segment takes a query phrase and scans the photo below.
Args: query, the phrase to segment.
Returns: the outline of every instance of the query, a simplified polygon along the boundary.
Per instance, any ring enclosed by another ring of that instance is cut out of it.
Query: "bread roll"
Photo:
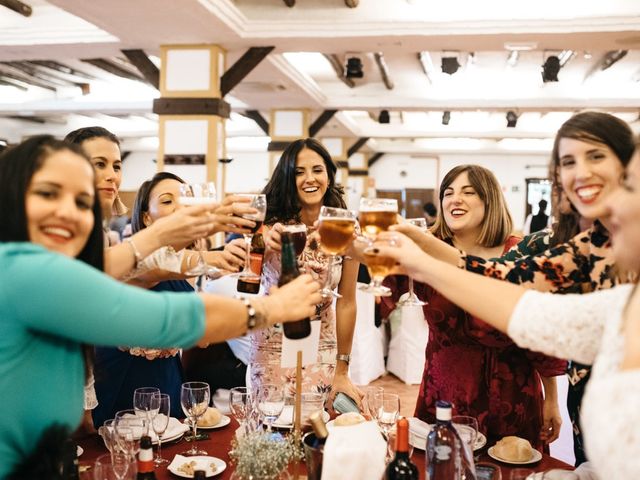
[[[507,436],[496,443],[493,450],[496,456],[509,461],[520,462],[530,461],[533,455],[533,450],[530,442],[525,439],[514,436]]]
[[[334,424],[336,426],[349,426],[358,424],[367,421],[360,413],[354,412],[348,412],[343,414],[342,414],[335,419]]]
[[[209,407],[205,413],[198,419],[197,425],[200,427],[211,427],[217,425],[221,420],[222,416],[220,412],[215,408]]]

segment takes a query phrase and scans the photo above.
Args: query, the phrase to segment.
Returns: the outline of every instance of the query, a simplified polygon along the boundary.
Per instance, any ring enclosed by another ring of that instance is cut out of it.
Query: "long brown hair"
[[[461,165],[455,167],[447,173],[441,183],[439,190],[439,208],[436,222],[430,231],[437,237],[444,240],[450,240],[455,236],[444,219],[442,204],[445,191],[459,175],[466,172],[470,183],[484,204],[485,208],[485,215],[483,219],[481,231],[476,243],[489,249],[504,244],[512,231],[513,223],[498,181],[491,171],[478,165]]]

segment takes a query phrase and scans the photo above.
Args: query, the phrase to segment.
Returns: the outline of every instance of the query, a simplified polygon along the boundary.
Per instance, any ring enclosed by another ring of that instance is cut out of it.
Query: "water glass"
[[[267,422],[267,431],[272,433],[272,424],[281,414],[284,408],[285,402],[285,398],[283,386],[279,384],[263,384],[259,386],[257,394],[257,405],[258,409]]]
[[[385,438],[388,438],[389,431],[391,430],[396,423],[399,416],[400,406],[400,400],[397,394],[383,392],[383,393],[374,395],[374,416]]]
[[[466,416],[453,416],[451,420],[453,425],[461,439],[466,443],[469,448],[469,453],[474,451],[478,436],[478,423],[476,417]]]
[[[114,453],[101,455],[96,460],[94,464],[93,476],[94,480],[132,480],[136,478],[137,471],[136,462],[129,457],[125,452],[115,452]]]
[[[158,438],[158,447],[154,461],[157,466],[169,462],[168,460],[163,458],[161,452],[162,442],[162,438],[168,426],[170,418],[170,396],[167,394],[157,394],[158,412],[151,421],[152,427]]]
[[[376,395],[382,394],[384,391],[383,387],[377,386],[368,386],[364,388],[365,395],[364,396],[364,415],[370,419],[375,419],[375,399]]]
[[[158,412],[159,406],[159,397],[155,397],[160,394],[160,389],[155,387],[142,387],[134,390],[133,401],[133,406],[136,414],[146,418],[149,422],[148,426]]]
[[[197,421],[206,411],[209,406],[210,400],[210,388],[208,384],[203,382],[187,382],[182,384],[181,389],[181,406],[185,416],[189,419],[193,429],[193,441],[191,449],[183,453],[183,455],[191,456],[208,455],[206,451],[197,449]]]
[[[235,387],[230,389],[229,394],[229,404],[232,414],[239,424],[242,432],[247,433],[247,420],[251,412],[251,396],[247,387]]]
[[[114,423],[117,441],[120,449],[125,452],[134,460],[140,449],[140,441],[142,436],[148,433],[148,420],[137,415],[135,410],[129,409],[116,412]]]

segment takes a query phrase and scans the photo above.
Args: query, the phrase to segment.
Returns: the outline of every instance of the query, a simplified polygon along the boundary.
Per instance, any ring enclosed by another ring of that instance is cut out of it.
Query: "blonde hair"
[[[513,223],[498,181],[491,171],[478,165],[461,165],[455,167],[446,174],[440,186],[439,193],[439,208],[436,222],[430,231],[437,237],[444,240],[449,240],[453,238],[454,234],[444,220],[442,204],[445,191],[458,176],[466,171],[470,183],[484,204],[485,208],[485,214],[482,222],[480,235],[477,240],[478,244],[484,247],[491,248],[504,244],[512,232]]]

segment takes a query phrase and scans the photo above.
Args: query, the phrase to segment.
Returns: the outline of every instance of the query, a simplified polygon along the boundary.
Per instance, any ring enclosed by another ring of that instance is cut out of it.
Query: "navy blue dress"
[[[140,356],[135,356],[112,347],[96,347],[96,354],[94,370],[96,395],[98,400],[98,405],[92,412],[94,424],[96,428],[102,425],[106,420],[114,418],[116,411],[133,408],[133,393],[136,388],[145,387],[158,387],[162,393],[170,394],[171,417],[181,418],[184,416],[180,404],[180,389],[184,379],[180,356],[176,355],[172,357],[149,360]],[[191,286],[186,280],[170,280],[161,282],[149,290],[157,291],[194,292]]]

